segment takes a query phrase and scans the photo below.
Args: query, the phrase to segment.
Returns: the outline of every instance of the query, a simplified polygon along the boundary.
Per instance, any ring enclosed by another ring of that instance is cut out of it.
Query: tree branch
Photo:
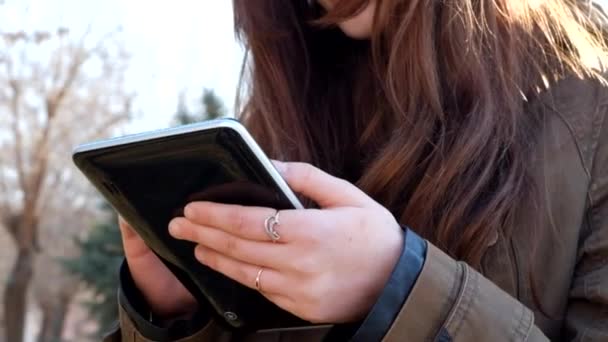
[[[67,75],[63,83],[59,86],[57,90],[50,94],[46,99],[46,111],[48,120],[52,120],[57,113],[61,104],[71,89],[74,82],[80,73],[81,67],[91,54],[85,52],[79,47],[72,57],[72,63],[68,69]]]
[[[45,188],[43,192],[42,190],[41,198],[39,206],[39,212],[43,214],[47,212],[51,200],[50,198],[55,191],[60,191],[61,188],[65,189],[66,187],[61,185],[66,184],[62,180],[62,170],[57,170],[51,177],[51,181]]]
[[[91,141],[96,140],[100,138],[104,138],[110,131],[114,127],[115,127],[123,121],[127,121],[130,117],[131,113],[131,109],[132,97],[128,97],[124,99],[123,108],[120,112],[114,113],[110,113],[106,115],[107,119],[98,124],[96,124],[94,128],[93,133],[82,138],[77,139],[79,140],[84,141]],[[73,130],[73,127],[66,125],[61,127],[60,136],[67,136],[69,132]]]
[[[46,97],[46,115],[47,119],[42,131],[41,135],[35,146],[36,153],[34,160],[36,168],[32,175],[30,201],[33,201],[33,209],[37,212],[39,211],[38,206],[45,204],[40,202],[40,195],[43,183],[47,174],[48,163],[50,134],[53,124],[57,117],[61,104],[72,89],[73,84],[79,75],[82,66],[90,54],[83,53],[83,49],[79,47],[72,56],[72,64],[71,64],[64,82],[53,93]]]
[[[0,196],[0,221],[1,219],[4,226],[5,224],[5,220],[13,214],[12,208],[10,204],[10,199],[8,199],[8,195],[3,195],[5,196]],[[0,194],[10,194],[9,188],[7,184],[6,176],[4,172],[0,172]]]
[[[21,94],[21,86],[14,76],[13,71],[12,62],[8,59],[6,66],[8,78],[9,88],[11,90],[9,107],[12,115],[12,123],[11,127],[14,143],[14,151],[18,182],[24,195],[28,191],[27,178],[26,172],[24,167],[23,154],[23,144],[20,126],[21,120],[22,120],[20,108]]]

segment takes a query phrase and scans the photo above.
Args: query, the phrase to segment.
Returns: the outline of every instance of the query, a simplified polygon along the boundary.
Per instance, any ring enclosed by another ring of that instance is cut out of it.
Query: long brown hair
[[[236,31],[247,48],[248,56],[244,69],[245,100],[241,117],[265,150],[274,158],[309,162],[337,176],[348,179],[390,210],[397,218],[455,257],[479,267],[483,253],[497,228],[508,234],[519,205],[538,195],[528,167],[538,131],[539,119],[525,114],[530,99],[564,76],[597,77],[605,64],[607,51],[598,22],[603,21],[603,15],[593,8],[573,0],[377,0],[373,34],[370,40],[356,40],[346,37],[334,24],[359,13],[370,0],[341,0],[328,12],[307,0],[234,0]]]

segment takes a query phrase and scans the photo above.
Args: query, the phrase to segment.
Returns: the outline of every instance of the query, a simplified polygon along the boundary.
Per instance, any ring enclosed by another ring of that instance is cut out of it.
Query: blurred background
[[[45,342],[97,340],[116,317],[117,269],[122,259],[122,249],[115,214],[71,164],[71,150],[76,144],[103,138],[178,125],[210,118],[233,115],[233,106],[243,54],[242,47],[234,40],[231,1],[208,0],[163,2],[130,0],[83,1],[79,0],[0,0],[0,303],[0,342]]]

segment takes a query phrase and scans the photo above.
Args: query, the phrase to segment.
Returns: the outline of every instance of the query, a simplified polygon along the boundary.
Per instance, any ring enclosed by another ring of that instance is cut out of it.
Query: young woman
[[[443,0],[288,0],[234,0],[236,30],[249,51],[245,73],[248,93],[240,117],[271,157],[291,188],[318,205],[317,209],[283,211],[209,203],[192,203],[167,227],[174,238],[197,242],[196,257],[202,263],[258,291],[280,307],[310,322],[333,324],[333,328],[239,336],[244,341],[311,341],[351,339],[355,341],[516,341],[575,340],[608,341],[608,90],[602,75],[608,54],[603,35],[604,15],[592,4],[571,0]],[[169,340],[192,341],[228,341],[236,338],[210,318],[124,221],[122,229],[127,262],[121,271],[120,326],[106,340],[127,341]]]

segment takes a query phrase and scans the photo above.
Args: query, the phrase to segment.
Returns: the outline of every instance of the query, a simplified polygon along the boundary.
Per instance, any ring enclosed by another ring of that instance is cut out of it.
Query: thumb
[[[342,179],[333,176],[307,163],[293,162],[281,162],[273,160],[274,165],[293,191],[301,194],[315,201],[319,206],[323,208],[343,206],[353,206],[364,207],[370,198],[362,191],[350,183]]]
[[[119,215],[119,225],[122,237],[123,243],[123,248],[127,259],[131,260],[142,257],[146,255],[152,251],[150,249],[136,231],[121,217]]]

